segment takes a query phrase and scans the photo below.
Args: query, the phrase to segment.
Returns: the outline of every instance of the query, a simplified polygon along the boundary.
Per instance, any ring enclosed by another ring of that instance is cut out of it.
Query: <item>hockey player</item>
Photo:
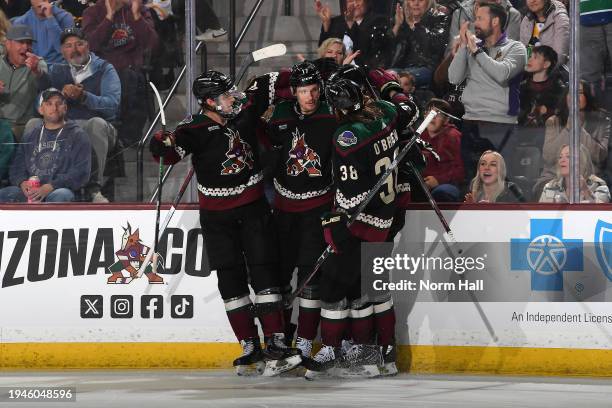
[[[166,163],[173,164],[191,154],[199,190],[200,220],[211,268],[217,270],[218,286],[230,324],[243,349],[243,354],[233,362],[237,373],[242,375],[254,364],[260,371],[266,359],[264,375],[274,375],[292,368],[301,362],[299,351],[285,347],[282,311],[271,312],[260,317],[266,346],[262,353],[257,329],[250,310],[249,283],[254,291],[256,303],[281,302],[277,258],[270,209],[263,195],[263,177],[258,155],[255,125],[268,103],[267,88],[256,83],[249,88],[254,91],[248,97],[237,92],[231,79],[218,71],[207,71],[195,79],[192,89],[203,110],[203,114],[195,115],[191,120],[181,123],[174,132],[158,133],[152,138],[150,148],[156,157],[163,156]]]
[[[303,281],[312,270],[317,259],[326,247],[320,220],[320,216],[331,209],[331,203],[333,199],[331,163],[332,147],[332,136],[338,125],[330,106],[320,100],[323,89],[321,75],[315,66],[309,62],[295,64],[291,71],[290,86],[296,101],[279,101],[267,123],[267,135],[271,144],[277,151],[277,164],[274,174],[274,219],[279,241],[281,273],[281,286],[284,295],[290,295],[293,272],[297,266],[298,283]],[[320,318],[319,290],[316,275],[300,295],[296,345],[304,357],[311,357],[312,342],[316,336]],[[293,328],[290,323],[292,309],[286,309],[285,314],[286,326]],[[286,336],[291,339],[292,333]]]
[[[333,168],[335,187],[335,210],[323,216],[323,222],[325,241],[335,250],[330,259],[333,268],[324,268],[321,281],[321,336],[323,345],[312,361],[307,362],[306,379],[314,378],[322,372],[337,367],[348,368],[364,376],[378,376],[382,360],[379,347],[374,345],[374,307],[361,288],[361,242],[384,242],[393,219],[395,195],[395,177],[393,173],[387,178],[386,183],[372,199],[363,213],[358,215],[354,224],[347,226],[348,215],[355,211],[399,151],[399,138],[396,129],[398,125],[398,111],[393,104],[364,97],[360,85],[343,78],[330,81],[326,89],[327,102],[334,107],[341,124],[333,136],[334,149]],[[340,347],[344,334],[349,331],[355,344],[342,356]]]
[[[346,65],[341,67],[329,77],[330,82],[336,81],[342,78],[350,80],[359,85],[362,92],[372,98],[379,98],[393,103],[398,113],[396,126],[398,134],[400,145],[408,139],[411,134],[409,129],[419,116],[418,108],[410,96],[403,94],[400,85],[392,75],[382,69],[375,69],[369,70],[353,65]],[[370,300],[373,306],[374,319],[377,342],[380,346],[383,357],[383,363],[380,367],[380,374],[385,375],[397,375],[395,339],[395,314],[391,292],[380,291],[370,295]],[[405,209],[406,205],[410,200],[410,185],[404,171],[398,173],[395,188],[395,205],[396,209],[387,239],[388,242],[393,242],[393,238],[404,225]],[[412,149],[406,158],[413,160],[420,155],[419,148]],[[379,277],[381,279],[388,279],[387,275]]]

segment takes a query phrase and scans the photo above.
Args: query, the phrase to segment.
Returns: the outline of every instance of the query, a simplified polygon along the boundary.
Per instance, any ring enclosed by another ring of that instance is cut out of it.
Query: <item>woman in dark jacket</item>
[[[391,65],[395,69],[408,71],[416,77],[416,87],[425,87],[430,85],[433,73],[442,59],[447,44],[448,36],[449,16],[437,10],[434,6],[434,0],[404,0],[404,8],[397,3],[394,24],[392,30],[395,40],[396,49]]]
[[[465,203],[507,203],[524,202],[526,201],[520,188],[513,183],[506,180],[506,167],[504,158],[500,153],[490,150],[486,150],[481,156],[478,163],[477,174],[471,182],[471,191],[465,195]]]

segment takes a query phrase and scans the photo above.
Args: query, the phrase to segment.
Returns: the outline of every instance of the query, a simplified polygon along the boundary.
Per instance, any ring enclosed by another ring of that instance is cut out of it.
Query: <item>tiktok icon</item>
[[[171,295],[171,317],[179,319],[189,319],[193,318],[193,295]]]

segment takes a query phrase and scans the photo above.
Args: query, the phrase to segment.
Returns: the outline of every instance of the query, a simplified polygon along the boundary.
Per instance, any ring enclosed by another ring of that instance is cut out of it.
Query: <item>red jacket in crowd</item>
[[[91,49],[94,53],[112,64],[118,70],[129,67],[138,68],[143,65],[144,54],[145,50],[154,48],[157,44],[158,38],[150,12],[145,7],[141,7],[141,18],[135,22],[130,6],[125,6],[115,12],[112,22],[106,19],[106,8],[105,1],[98,1],[95,5],[88,7],[83,14],[83,28]]]
[[[463,182],[465,177],[463,163],[461,155],[461,132],[453,125],[447,124],[440,132],[437,136],[432,138],[427,130],[422,133],[422,139],[430,143],[441,158],[438,162],[429,152],[425,152],[427,160],[427,164],[423,176],[431,176],[435,177],[439,184],[458,184]]]

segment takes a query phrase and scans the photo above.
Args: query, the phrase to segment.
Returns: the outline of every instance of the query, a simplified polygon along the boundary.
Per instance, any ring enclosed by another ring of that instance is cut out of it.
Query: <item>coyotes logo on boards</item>
[[[138,278],[138,272],[150,248],[142,243],[139,237],[139,230],[137,229],[132,234],[132,229],[128,221],[122,237],[122,248],[115,252],[118,261],[107,268],[112,274],[107,281],[108,284],[128,284],[134,279]],[[144,275],[147,277],[149,284],[164,284],[163,278],[157,274],[153,273],[151,263],[145,269]],[[158,270],[163,270],[163,261],[161,257],[158,257]]]
[[[305,143],[305,134],[299,132],[299,128],[293,132],[292,147],[289,153],[289,158],[286,163],[287,165],[287,174],[291,176],[296,176],[305,171],[307,171],[308,176],[313,177],[321,176],[322,174],[320,169],[321,165],[320,158],[318,154]]]

